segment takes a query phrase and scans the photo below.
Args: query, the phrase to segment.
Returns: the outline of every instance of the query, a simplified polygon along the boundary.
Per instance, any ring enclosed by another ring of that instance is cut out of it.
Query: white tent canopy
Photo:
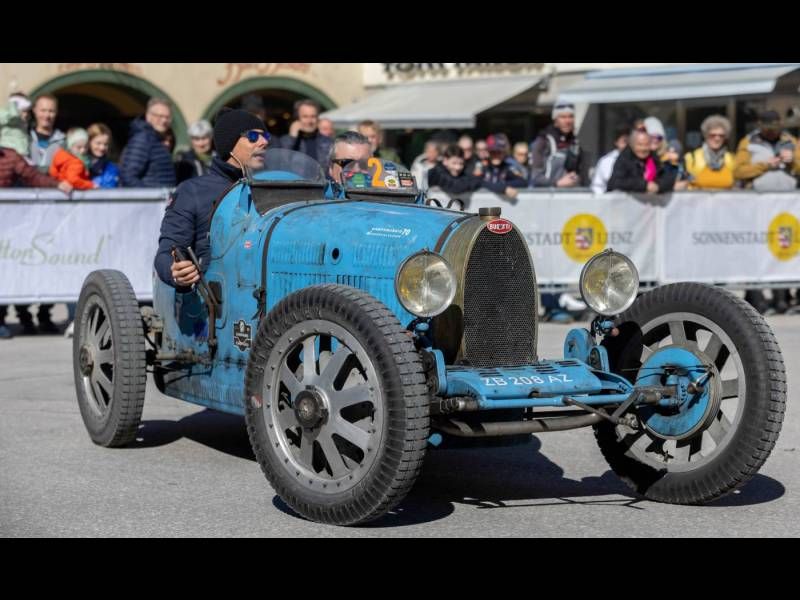
[[[476,115],[525,92],[541,82],[541,76],[521,77],[468,79],[395,85],[373,94],[354,104],[329,111],[320,116],[331,119],[338,127],[352,127],[364,120],[377,120],[384,129],[406,129],[471,128],[476,126]]]
[[[578,103],[617,103],[745,95],[752,94],[766,94],[774,91],[778,78],[800,68],[800,64],[781,63],[759,64],[706,64],[644,69],[618,69],[588,73],[583,81],[563,91],[560,96],[560,100]]]

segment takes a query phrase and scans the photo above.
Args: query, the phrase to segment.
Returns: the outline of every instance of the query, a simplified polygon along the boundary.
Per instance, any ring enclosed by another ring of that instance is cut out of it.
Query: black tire
[[[616,338],[606,338],[604,344],[608,350],[612,370],[634,382],[640,377],[643,356],[650,356],[646,345],[658,352],[658,338],[674,347],[696,349],[695,354],[709,359],[719,383],[717,414],[711,409],[697,432],[688,431],[686,439],[676,440],[673,452],[665,449],[670,440],[649,429],[642,429],[643,434],[634,434],[623,426],[602,422],[594,427],[597,441],[612,470],[634,490],[649,500],[679,504],[705,504],[723,496],[746,483],[764,463],[775,445],[784,415],[786,398],[786,376],[780,349],[768,324],[750,305],[724,289],[696,283],[679,283],[661,287],[641,296],[630,309],[615,319],[621,334]],[[736,370],[736,380],[725,381],[726,374]],[[701,349],[700,338],[707,336],[705,347]],[[677,459],[679,452],[687,458],[684,463]],[[664,318],[672,322],[658,324]]]
[[[333,284],[309,287],[288,296],[272,310],[259,327],[247,365],[245,410],[247,427],[254,454],[271,485],[284,502],[305,518],[334,525],[356,525],[379,518],[398,504],[412,487],[422,467],[430,428],[428,391],[419,353],[393,313],[374,297],[354,288]],[[363,411],[355,417],[349,408],[339,408],[333,399],[352,390],[369,394],[369,399],[351,407]],[[359,429],[358,438],[371,438],[354,450],[349,445],[350,425]],[[332,340],[336,339],[337,349],[351,353],[347,363],[337,359]],[[299,393],[289,392],[284,366],[298,379],[290,382]],[[305,353],[307,347],[314,374],[306,377]],[[301,424],[300,416],[309,414],[316,422]],[[331,349],[323,368],[323,343]],[[298,412],[304,401],[310,413]],[[347,426],[347,435],[335,429]],[[344,387],[352,377],[353,387]]]
[[[123,273],[111,269],[91,272],[84,282],[77,306],[73,342],[73,367],[78,404],[87,430],[93,442],[104,447],[117,447],[124,446],[134,441],[141,419],[146,387],[146,367],[143,324],[138,303],[129,281]]]

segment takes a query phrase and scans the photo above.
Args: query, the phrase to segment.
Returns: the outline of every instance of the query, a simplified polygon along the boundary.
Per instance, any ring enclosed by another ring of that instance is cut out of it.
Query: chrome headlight
[[[456,291],[457,283],[455,273],[445,259],[437,254],[424,250],[411,256],[400,265],[395,278],[395,287],[397,295],[404,308],[414,315],[427,318],[435,316],[445,311],[453,301]]]
[[[639,277],[637,269],[631,260],[624,255],[609,249],[591,258],[583,268],[580,278],[580,292],[586,304],[596,312],[605,316],[611,316],[621,313],[632,305],[636,298],[639,287]]]

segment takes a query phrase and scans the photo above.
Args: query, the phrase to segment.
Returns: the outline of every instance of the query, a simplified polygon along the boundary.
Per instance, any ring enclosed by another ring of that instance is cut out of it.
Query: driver
[[[207,267],[210,255],[210,250],[208,237],[213,206],[237,182],[244,177],[244,167],[251,169],[263,168],[265,160],[264,156],[270,137],[262,120],[246,111],[223,108],[218,114],[213,132],[214,142],[218,155],[214,157],[208,173],[181,183],[170,198],[162,221],[159,245],[154,264],[160,279],[183,293],[190,291],[190,286],[199,280],[199,273],[191,261],[177,262],[172,253],[172,246],[184,249],[191,245],[203,268]]]

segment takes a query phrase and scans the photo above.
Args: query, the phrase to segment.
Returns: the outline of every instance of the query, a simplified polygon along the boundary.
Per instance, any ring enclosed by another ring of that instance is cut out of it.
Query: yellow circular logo
[[[768,231],[768,246],[773,255],[780,260],[785,261],[792,259],[800,252],[800,222],[793,214],[783,212],[779,214],[771,221]]]
[[[578,214],[568,220],[562,231],[562,246],[566,254],[572,259],[578,262],[584,262],[604,249],[608,238],[606,228],[600,219],[590,214]]]

